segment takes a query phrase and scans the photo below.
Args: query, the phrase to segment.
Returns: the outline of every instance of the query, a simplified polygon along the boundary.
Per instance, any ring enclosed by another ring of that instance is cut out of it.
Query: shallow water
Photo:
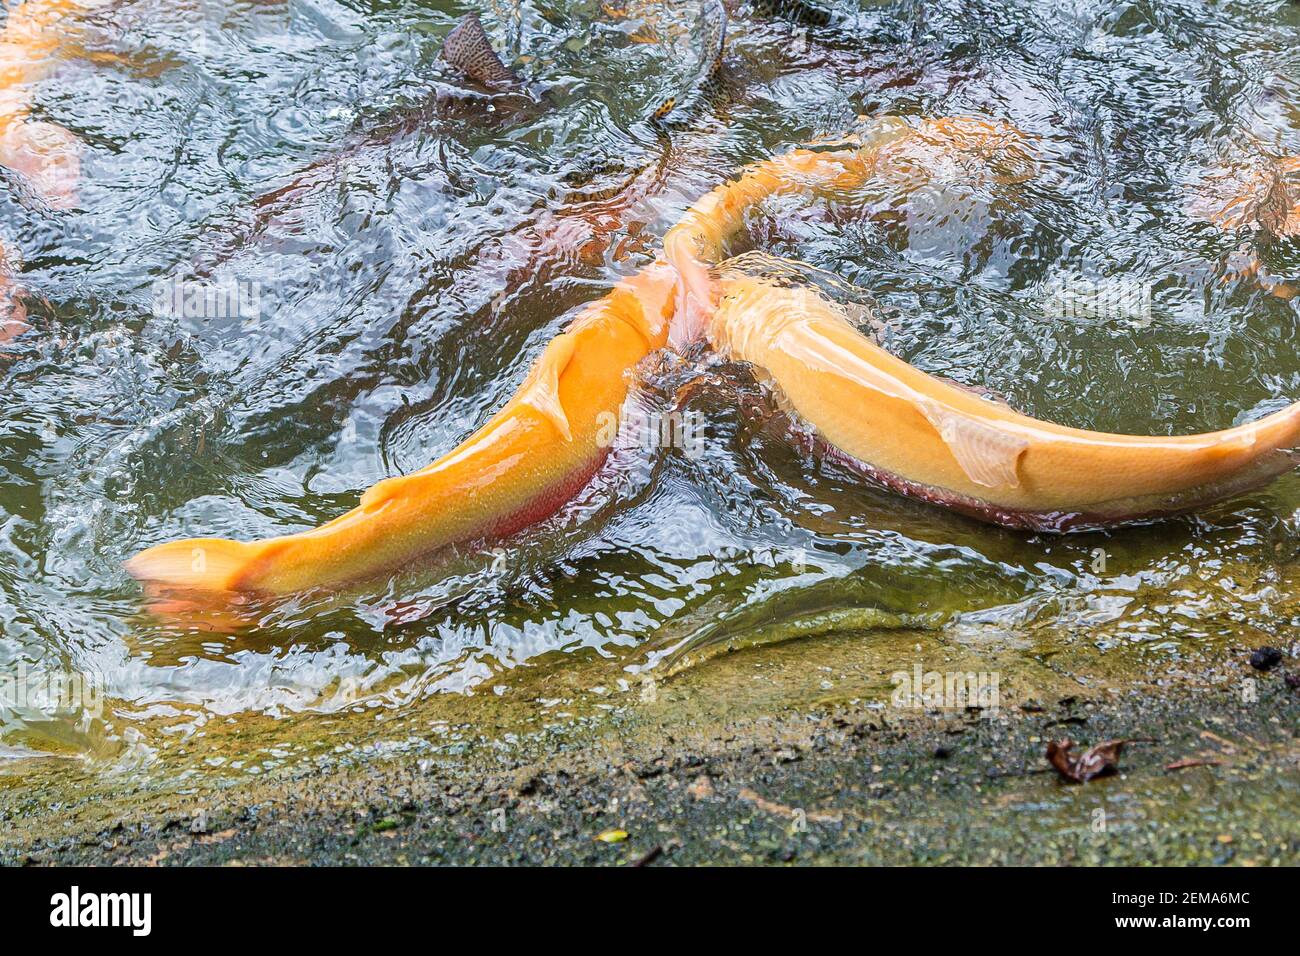
[[[1232,622],[1284,639],[1294,622],[1278,609],[1300,551],[1300,481],[1295,476],[1195,516],[1146,527],[1062,538],[996,530],[872,488],[803,452],[747,370],[691,356],[647,369],[646,405],[699,425],[688,448],[622,449],[571,508],[521,536],[334,597],[266,609],[259,627],[208,631],[150,619],[119,562],[143,547],[188,534],[249,538],[309,528],[353,506],[365,487],[433,461],[499,408],[569,312],[645,262],[686,205],[739,167],[784,147],[861,128],[864,117],[976,114],[1008,120],[1037,138],[1042,172],[1011,201],[956,178],[942,178],[905,206],[877,200],[872,221],[797,202],[767,207],[751,224],[754,244],[830,271],[871,294],[888,348],[929,371],[990,389],[1030,414],[1084,427],[1160,435],[1209,430],[1257,417],[1300,396],[1295,306],[1247,279],[1225,281],[1237,240],[1187,215],[1198,181],[1258,147],[1300,153],[1300,8],[1284,3],[840,2],[837,28],[809,31],[741,9],[732,17],[723,96],[665,139],[642,119],[690,70],[691,3],[523,3],[517,36],[527,95],[472,94],[435,62],[439,41],[465,8],[415,3],[181,3],[136,0],[95,14],[86,46],[128,55],[126,63],[71,59],[41,86],[40,110],[88,142],[82,209],[52,217],[2,196],[6,236],[23,252],[33,330],[4,346],[0,375],[0,668],[85,674],[109,703],[104,709],[32,699],[0,710],[0,759],[44,751],[135,761],[161,738],[187,739],[215,716],[408,707],[430,693],[512,687],[555,652],[607,656],[609,682],[630,681],[710,642],[873,627],[1088,627],[1102,624],[1173,657]],[[189,320],[157,306],[154,292],[194,278],[245,294],[247,316]],[[1095,290],[1090,313],[1063,317],[1050,303],[1057,289]],[[479,11],[499,49],[511,43],[506,5]],[[1266,257],[1274,276],[1295,278],[1300,261],[1284,246]],[[324,158],[311,188],[261,201]],[[629,189],[585,203],[574,193],[631,181]]]

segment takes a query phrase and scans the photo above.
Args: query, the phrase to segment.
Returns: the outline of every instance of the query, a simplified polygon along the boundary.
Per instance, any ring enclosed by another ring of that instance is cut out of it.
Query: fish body
[[[1278,281],[1271,276],[1260,257],[1259,248],[1300,235],[1300,193],[1292,180],[1300,169],[1300,156],[1257,157],[1254,163],[1228,170],[1209,179],[1204,190],[1191,202],[1188,211],[1192,217],[1212,224],[1225,231],[1249,230],[1253,240],[1247,242],[1229,258],[1226,281],[1253,276],[1265,290],[1280,298],[1291,299],[1298,293],[1292,284]]]
[[[23,0],[8,10],[0,40],[0,103],[11,113],[14,109],[14,101],[18,99],[20,108],[26,104],[25,90],[17,89],[43,75],[49,68],[49,62],[63,42],[58,29],[64,19],[81,11],[88,5],[81,0]]]
[[[772,196],[828,186],[842,178],[847,182],[860,182],[870,174],[871,158],[855,148],[828,154],[806,149],[797,149],[750,167],[736,179],[713,190],[692,205],[677,224],[667,232],[664,242],[665,255],[678,271],[695,308],[711,313],[717,298],[711,269],[726,257],[728,241],[743,225],[745,216],[752,207]]]
[[[301,206],[339,182],[352,167],[389,165],[394,144],[409,135],[427,132],[437,118],[460,114],[480,118],[491,108],[495,117],[514,116],[545,103],[545,91],[525,89],[522,80],[499,59],[477,17],[472,14],[463,17],[445,38],[439,57],[464,78],[489,89],[487,93],[442,83],[428,100],[392,111],[371,127],[353,131],[336,147],[257,196],[249,206],[242,207],[235,213],[239,221],[218,223],[211,231],[218,235],[194,266],[199,275],[209,275],[218,266],[275,228],[292,227]]]
[[[665,343],[676,278],[671,269],[660,262],[622,282],[606,296],[586,307],[563,334],[551,341],[509,403],[463,443],[421,471],[379,482],[364,494],[357,508],[314,530],[253,542],[203,538],[176,541],[150,548],[127,561],[126,569],[157,593],[197,591],[268,596],[339,586],[394,571],[449,546],[504,537],[555,512],[585,485],[609,454],[611,425],[628,395],[630,371],[647,355]]]
[[[1002,525],[1048,531],[1066,531],[1153,518],[1194,508],[1253,488],[1296,466],[1290,451],[1300,445],[1300,402],[1261,420],[1224,431],[1183,437],[1134,436],[1086,431],[1037,420],[914,367],[873,344],[852,325],[837,305],[807,287],[782,287],[760,277],[724,272],[718,305],[707,330],[714,348],[734,359],[752,363],[798,417],[813,426],[836,457],[896,491]]]
[[[26,321],[26,310],[20,298],[20,290],[16,283],[16,274],[18,270],[16,259],[4,242],[0,239],[0,345],[16,337],[29,327]]]
[[[1226,231],[1248,229],[1258,234],[1264,242],[1300,235],[1300,193],[1290,180],[1300,171],[1300,156],[1283,156],[1274,158],[1266,158],[1260,163],[1229,170],[1208,180],[1205,190],[1192,202],[1189,211],[1193,218],[1209,222]]]
[[[1269,173],[1266,186],[1252,211],[1252,215],[1261,230],[1272,239],[1287,235],[1290,217],[1296,204],[1293,199],[1288,181],[1282,169],[1275,166]]]
[[[481,263],[487,271],[516,273],[506,262],[521,259],[518,271],[542,278],[556,260],[599,260],[623,224],[627,209],[665,185],[671,155],[667,147],[653,161],[637,166],[594,161],[563,176],[563,190],[554,197],[561,205],[556,211],[545,211],[539,221],[526,223],[516,234],[506,236],[501,250],[487,249]],[[338,180],[346,163],[384,163],[384,153],[397,138],[428,127],[431,117],[428,103],[396,114],[382,126],[360,135],[260,195],[235,228],[220,238],[198,267],[204,275],[277,224],[294,218],[297,206]],[[487,96],[468,90],[439,90],[434,103],[439,110],[465,108],[480,116],[483,105],[493,104],[496,117],[551,105],[545,88],[525,83],[500,60],[478,18],[471,14],[461,19],[445,39],[440,58],[468,80],[491,89]],[[667,130],[692,113],[700,100],[713,97],[718,90],[716,78],[725,40],[726,12],[717,0],[709,0],[697,23],[693,44],[702,65],[691,73],[694,78],[657,110],[655,124]],[[507,2],[512,22],[519,5]]]

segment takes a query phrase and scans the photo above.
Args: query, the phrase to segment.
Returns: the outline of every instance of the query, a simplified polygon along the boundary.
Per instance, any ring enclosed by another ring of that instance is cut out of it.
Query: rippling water
[[[747,370],[692,357],[654,363],[645,401],[704,423],[698,449],[621,450],[571,508],[516,539],[320,602],[269,608],[259,628],[201,631],[148,618],[119,562],[148,544],[197,533],[246,539],[307,528],[347,510],[374,481],[428,464],[498,410],[569,312],[648,259],[684,207],[745,163],[884,115],[976,114],[1008,120],[1037,138],[1043,170],[1012,202],[943,175],[906,205],[878,196],[871,220],[800,202],[770,205],[751,224],[751,244],[824,268],[871,294],[886,347],[929,371],[990,389],[1035,416],[1102,430],[1171,434],[1227,427],[1300,398],[1295,305],[1229,273],[1238,240],[1188,216],[1198,182],[1260,149],[1300,154],[1300,7],[1285,3],[957,0],[840,4],[835,28],[809,30],[738,7],[732,19],[722,95],[665,137],[642,120],[690,72],[693,2],[523,3],[516,30],[508,4],[478,10],[499,50],[516,46],[527,92],[493,96],[470,91],[436,61],[441,38],[468,8],[416,2],[137,0],[99,8],[86,24],[86,49],[115,55],[67,59],[40,87],[40,111],[87,141],[81,209],[50,216],[2,195],[4,236],[23,253],[31,331],[0,347],[0,668],[90,673],[112,702],[102,718],[38,702],[0,709],[0,742],[14,753],[55,750],[111,756],[159,722],[185,736],[213,715],[404,705],[428,693],[509,684],[513,669],[553,652],[588,649],[608,657],[611,681],[717,640],[902,624],[949,628],[973,619],[1022,628],[1120,621],[1125,638],[1177,647],[1236,620],[1281,635],[1291,620],[1273,609],[1300,550],[1300,481],[1293,477],[1194,517],[1112,533],[1058,538],[996,530],[871,488],[804,453]],[[193,320],[158,307],[156,290],[192,277],[245,294],[247,317]],[[1100,313],[1063,317],[1044,306],[1061,287],[1112,290]],[[1281,245],[1266,255],[1273,276],[1300,278],[1295,251]]]

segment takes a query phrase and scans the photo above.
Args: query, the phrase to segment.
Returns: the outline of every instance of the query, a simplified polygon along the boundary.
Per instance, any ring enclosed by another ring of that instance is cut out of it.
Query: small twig
[[[1173,771],[1202,766],[1221,766],[1223,761],[1215,759],[1186,758],[1167,765],[1166,764],[1165,771]]]
[[[631,866],[638,868],[647,866],[656,860],[663,854],[664,850],[662,845],[656,845],[636,860]]]

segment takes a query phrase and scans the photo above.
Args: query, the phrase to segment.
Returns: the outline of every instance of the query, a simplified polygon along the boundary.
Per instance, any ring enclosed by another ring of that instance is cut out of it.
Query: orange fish
[[[68,29],[65,19],[81,12],[91,5],[85,0],[25,0],[10,8],[0,39],[0,165],[24,177],[38,196],[52,208],[63,209],[77,205],[76,189],[80,176],[81,141],[72,133],[57,124],[31,119],[30,112],[36,83],[51,70],[65,41]]]
[[[460,445],[421,471],[381,481],[364,494],[357,508],[314,530],[248,543],[206,537],[173,542],[148,549],[127,561],[126,569],[156,594],[197,591],[231,595],[274,596],[357,581],[399,569],[450,545],[504,537],[555,512],[589,481],[609,453],[611,416],[617,416],[629,391],[630,370],[665,342],[677,277],[664,263],[658,263],[619,283],[609,294],[586,307],[568,328],[548,345],[517,392],[502,410]]]
[[[785,401],[840,456],[893,489],[1003,525],[1058,531],[1150,518],[1196,507],[1265,483],[1296,465],[1290,450],[1300,444],[1300,403],[1252,424],[1220,432],[1186,437],[1145,437],[1090,432],[1036,420],[922,372],[876,346],[854,328],[841,309],[810,288],[794,288],[732,269],[713,271],[752,206],[771,196],[799,191],[854,190],[872,178],[904,176],[918,149],[940,148],[956,159],[977,159],[995,181],[1010,183],[1032,175],[1034,164],[1027,139],[1009,127],[976,120],[924,120],[914,128],[896,129],[890,139],[827,152],[799,149],[757,165],[699,200],[665,239],[666,253],[682,274],[695,305],[693,317],[715,347],[733,358],[752,363]]]
[[[0,165],[21,175],[45,204],[56,209],[73,208],[77,202],[77,184],[81,176],[81,141],[65,127],[31,118],[31,101],[37,83],[53,68],[69,31],[64,20],[92,6],[85,0],[25,0],[9,10],[0,39]]]
[[[1300,444],[1300,402],[1256,422],[1219,432],[1182,437],[1148,437],[1091,432],[1033,419],[953,383],[929,375],[878,347],[857,330],[838,306],[811,289],[783,287],[763,278],[723,271],[718,307],[709,323],[709,337],[721,353],[754,364],[786,404],[848,463],[892,489],[1004,526],[1056,531],[1097,527],[1185,511],[1254,488],[1295,467],[1296,460],[1288,451]]]

